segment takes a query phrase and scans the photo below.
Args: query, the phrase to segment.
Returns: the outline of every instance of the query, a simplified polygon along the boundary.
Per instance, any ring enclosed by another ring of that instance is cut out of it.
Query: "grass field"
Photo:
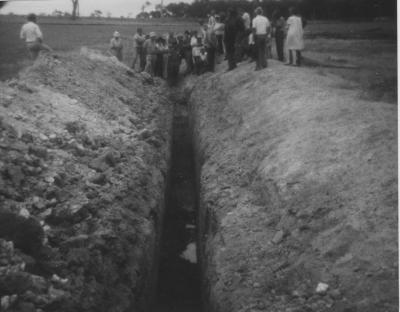
[[[351,23],[339,21],[335,22],[310,22],[306,28],[306,47],[305,56],[318,59],[323,62],[327,60],[338,60],[343,64],[353,65],[355,69],[321,67],[317,73],[324,75],[331,73],[340,75],[359,84],[358,89],[361,85],[362,96],[369,99],[396,102],[397,98],[397,55],[396,22],[373,22]],[[199,25],[192,21],[178,20],[159,20],[155,21],[106,19],[101,20],[91,19],[81,19],[73,23],[69,19],[46,18],[39,18],[39,22],[44,33],[46,42],[56,51],[66,51],[79,50],[81,46],[85,46],[106,51],[112,34],[116,29],[120,32],[125,40],[124,61],[130,65],[133,57],[133,47],[132,36],[140,25],[145,32],[154,31],[161,34],[171,31],[177,33],[185,30],[198,29]],[[24,19],[16,16],[0,16],[0,43],[2,47],[0,51],[0,79],[4,80],[13,77],[23,67],[29,64],[28,55],[24,45],[19,38],[19,31]],[[342,86],[348,88],[353,86]]]

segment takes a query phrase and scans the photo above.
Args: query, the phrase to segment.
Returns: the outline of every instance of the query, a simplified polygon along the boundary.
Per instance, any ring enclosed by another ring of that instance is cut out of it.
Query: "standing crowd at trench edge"
[[[160,36],[153,32],[145,35],[142,28],[138,28],[136,33],[133,37],[134,55],[131,67],[136,70],[167,79],[169,83],[173,85],[177,83],[181,64],[183,59],[185,64],[185,74],[194,74],[199,75],[208,71],[213,72],[216,65],[227,59],[228,71],[234,70],[238,63],[248,60],[256,63],[255,70],[262,70],[268,66],[267,59],[272,57],[272,41],[275,37],[276,53],[279,61],[284,62],[285,58],[284,48],[286,48],[287,61],[285,65],[300,66],[302,57],[301,52],[304,48],[304,34],[305,20],[300,17],[295,7],[289,9],[289,19],[285,19],[279,9],[273,12],[271,21],[266,17],[261,7],[256,7],[252,20],[249,13],[241,9],[228,8],[227,14],[222,13],[218,15],[212,10],[207,22],[200,22],[200,29],[177,34],[172,32]],[[36,59],[41,50],[51,51],[51,48],[43,43],[43,36],[37,23],[35,14],[29,14],[26,22],[22,27],[20,37],[25,40],[27,48],[32,59]],[[123,41],[119,32],[115,31],[109,45],[109,52],[119,60],[123,62]]]

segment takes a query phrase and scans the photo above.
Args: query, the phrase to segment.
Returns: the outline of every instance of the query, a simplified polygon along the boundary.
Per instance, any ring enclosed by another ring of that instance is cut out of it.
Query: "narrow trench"
[[[153,312],[202,312],[201,301],[201,287],[200,270],[197,261],[197,248],[196,244],[197,232],[197,211],[195,181],[195,169],[193,149],[189,126],[188,109],[185,103],[175,103],[174,112],[171,169],[170,170],[170,185],[166,200],[166,205],[159,263],[158,281],[156,302]]]

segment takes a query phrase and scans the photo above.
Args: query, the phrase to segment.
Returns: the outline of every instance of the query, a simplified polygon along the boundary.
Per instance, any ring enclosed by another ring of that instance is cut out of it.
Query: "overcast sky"
[[[138,14],[146,0],[80,0],[80,15],[90,15],[94,10],[99,9],[104,13],[109,12],[115,17],[126,16],[130,13],[134,15]],[[0,11],[3,15],[12,12],[16,14],[41,13],[51,13],[55,10],[67,11],[70,12],[72,8],[71,0],[12,0]],[[190,0],[164,0],[164,5],[173,2],[193,2]],[[160,3],[162,0],[150,0],[153,5],[147,9],[154,9],[154,5]]]

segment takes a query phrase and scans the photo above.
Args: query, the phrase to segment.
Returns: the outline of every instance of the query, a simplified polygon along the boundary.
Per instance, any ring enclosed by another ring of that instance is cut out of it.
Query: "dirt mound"
[[[16,80],[0,83],[0,290],[2,311],[111,311],[144,310],[152,290],[154,258],[164,203],[164,190],[167,175],[172,107],[165,96],[165,90],[159,81],[134,73],[111,58],[84,49],[81,54],[55,55],[43,55]]]
[[[288,312],[313,311],[398,311],[397,184],[397,113],[395,105],[361,100],[357,91],[339,87],[348,82],[334,75],[320,76],[312,69],[286,67],[271,60],[269,69],[259,72],[252,71],[251,65],[243,65],[233,72],[208,75],[193,89],[190,99],[199,167],[201,241],[200,256],[205,277],[205,296],[209,302],[208,311],[284,311]]]

